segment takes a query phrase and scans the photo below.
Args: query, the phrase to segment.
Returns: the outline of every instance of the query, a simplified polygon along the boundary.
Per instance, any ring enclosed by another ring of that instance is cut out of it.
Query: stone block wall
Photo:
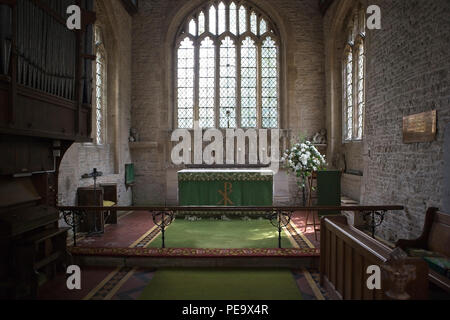
[[[447,213],[450,213],[450,122],[446,125],[445,133],[444,156],[444,182],[443,203],[443,208],[442,210]]]
[[[450,2],[446,0],[429,1],[425,0],[375,0],[363,2],[367,5],[377,5],[381,7],[382,21],[382,30],[368,30],[366,45],[367,67],[365,129],[362,162],[364,173],[361,189],[362,204],[396,204],[406,206],[404,211],[389,213],[378,235],[393,242],[399,238],[414,238],[420,235],[423,226],[426,209],[431,206],[442,207],[444,196],[444,152],[444,129],[450,120]],[[341,88],[338,79],[340,68],[336,62],[333,49],[339,46],[330,38],[341,30],[334,30],[344,18],[345,8],[351,6],[351,0],[336,1],[327,14],[324,23],[324,32],[331,34],[326,40],[327,64],[327,122],[330,128],[336,125],[333,121],[341,110],[339,99]],[[436,109],[438,116],[436,142],[404,144],[402,137],[402,117]],[[336,150],[340,148],[337,141]]]
[[[389,240],[395,240],[399,238],[413,238],[419,236],[423,227],[425,212],[428,207],[441,207],[443,203],[443,177],[444,173],[443,154],[444,130],[450,119],[450,2],[446,0],[435,0],[395,1],[371,1],[382,9],[382,31],[371,31],[367,49],[368,60],[367,75],[366,143],[370,154],[366,165],[365,194],[365,203],[397,203],[405,206],[405,211],[390,214],[380,235]],[[437,110],[438,117],[437,130],[437,140],[429,143],[404,144],[402,140],[402,120],[404,116],[431,110]]]

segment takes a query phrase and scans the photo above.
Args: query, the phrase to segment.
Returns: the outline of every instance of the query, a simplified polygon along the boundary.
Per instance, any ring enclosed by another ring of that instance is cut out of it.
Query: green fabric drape
[[[317,189],[318,201],[318,206],[341,206],[341,171],[317,171],[317,183],[318,191]],[[332,211],[322,211],[318,213],[320,216],[329,215],[335,215],[340,214],[340,212]]]
[[[273,176],[265,176],[255,173],[235,173],[221,172],[219,173],[199,173],[179,174],[179,205],[184,206],[272,206],[273,202]]]

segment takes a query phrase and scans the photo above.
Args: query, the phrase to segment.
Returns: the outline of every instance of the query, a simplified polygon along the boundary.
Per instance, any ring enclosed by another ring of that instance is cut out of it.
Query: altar
[[[179,206],[273,206],[273,171],[269,170],[238,170],[231,169],[227,170],[199,169],[178,171],[179,195]]]

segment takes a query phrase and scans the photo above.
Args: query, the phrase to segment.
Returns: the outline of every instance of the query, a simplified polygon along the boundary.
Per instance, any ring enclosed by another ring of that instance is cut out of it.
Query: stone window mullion
[[[194,47],[194,121],[199,121],[199,110],[200,106],[199,97],[199,77],[200,79],[199,72],[199,55],[200,47],[198,42],[197,42]]]
[[[242,65],[241,60],[241,51],[242,43],[238,40],[240,39],[235,39],[236,49],[236,123],[237,127],[242,127],[242,123],[241,116],[242,108],[241,104],[242,100],[241,95],[241,69]]]
[[[216,40],[215,43],[215,128],[219,128],[220,116],[220,41]]]
[[[358,50],[357,45],[354,45],[352,49],[353,59],[353,121],[352,140],[356,140],[357,139],[358,117],[358,74],[359,70],[358,65]]]
[[[257,49],[257,78],[256,76],[257,82],[257,128],[262,128],[262,75],[262,42],[258,42],[256,45]]]

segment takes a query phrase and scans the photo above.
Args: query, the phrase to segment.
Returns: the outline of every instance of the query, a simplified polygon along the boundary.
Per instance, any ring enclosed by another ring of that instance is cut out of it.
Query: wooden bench
[[[399,240],[396,245],[411,254],[414,249],[419,250],[425,250],[432,253],[438,254],[448,259],[450,256],[450,214],[439,212],[439,209],[435,208],[429,208],[426,214],[425,223],[422,235],[417,240]],[[429,280],[436,285],[450,293],[450,279],[445,275],[438,272],[430,265],[429,274]],[[423,257],[429,257],[424,253]]]
[[[373,265],[381,267],[387,263],[393,250],[359,230],[348,224],[347,218],[343,216],[332,216],[321,218],[321,236],[320,277],[321,285],[327,289],[335,299],[356,300],[382,300],[389,299],[386,294],[394,285],[383,273],[382,278],[382,288],[378,290],[370,290],[366,284],[370,275],[367,273],[368,267]],[[407,285],[406,290],[412,300],[421,300],[428,299],[428,267],[425,261],[419,258],[406,258],[405,263],[416,266],[416,278]]]
[[[66,243],[68,228],[51,228],[33,234],[20,241],[15,247],[17,259],[16,264],[17,266],[16,273],[19,279],[23,283],[30,283],[30,295],[33,299],[37,297],[37,291],[39,286],[38,271],[45,269],[47,274],[52,278],[56,275],[58,269],[65,271],[67,256]]]

